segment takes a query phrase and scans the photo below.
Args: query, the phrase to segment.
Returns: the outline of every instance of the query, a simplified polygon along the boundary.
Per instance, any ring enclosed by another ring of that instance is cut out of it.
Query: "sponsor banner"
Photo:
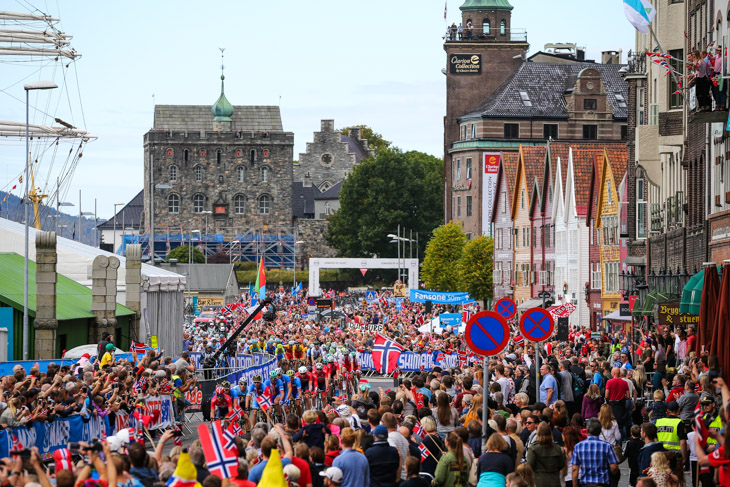
[[[451,55],[449,59],[449,66],[450,74],[481,74],[481,54],[467,54],[457,53]]]
[[[466,292],[442,292],[410,289],[410,302],[425,303],[427,300],[437,304],[448,304],[461,305],[473,302],[473,301]]]
[[[444,328],[449,325],[452,326],[452,331],[454,328],[458,328],[461,323],[462,316],[461,313],[443,313],[438,316],[440,323],[440,327]]]
[[[356,329],[361,331],[378,332],[382,332],[383,328],[383,324],[363,324],[351,321],[346,326],[351,329]]]
[[[203,395],[200,388],[197,384],[196,386],[188,390],[184,395],[189,404],[186,408],[186,411],[191,412],[196,412],[202,410],[202,401]]]
[[[491,235],[491,222],[493,206],[495,198],[497,176],[501,155],[500,153],[483,153],[482,196],[482,234],[487,235]]]
[[[93,439],[100,439],[106,436],[107,423],[105,418],[95,417],[86,422],[79,416],[72,416],[65,418],[56,418],[52,423],[35,423],[29,428],[25,426],[0,431],[0,458],[9,457],[12,436],[15,435],[24,448],[37,447],[41,454],[52,452],[61,448],[66,448],[69,442],[89,442]]]
[[[434,354],[403,352],[400,356],[398,362],[399,368],[403,371],[419,371],[422,369],[428,370],[438,365],[443,368],[453,368],[459,366],[459,358],[457,354],[445,355],[443,360],[437,364],[434,359]],[[369,369],[374,370],[371,353],[360,353],[361,368],[364,370]]]

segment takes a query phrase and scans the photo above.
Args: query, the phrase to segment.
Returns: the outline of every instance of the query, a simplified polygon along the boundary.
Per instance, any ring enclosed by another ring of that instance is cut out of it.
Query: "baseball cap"
[[[333,482],[339,484],[343,482],[344,478],[343,472],[340,468],[336,467],[330,467],[323,471],[319,473],[320,476],[329,478]]]
[[[388,430],[385,426],[381,425],[380,425],[373,429],[373,434],[374,438],[376,438],[387,439],[388,435]]]
[[[89,359],[91,357],[90,354],[86,353],[84,353],[81,357],[81,358],[85,358]]]
[[[674,412],[679,411],[679,406],[677,402],[675,401],[671,401],[667,404],[667,408],[669,412],[670,411]]]

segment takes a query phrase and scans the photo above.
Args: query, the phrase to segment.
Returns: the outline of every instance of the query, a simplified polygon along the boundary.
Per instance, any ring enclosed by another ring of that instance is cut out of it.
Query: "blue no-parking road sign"
[[[520,329],[524,339],[534,342],[541,342],[550,338],[554,331],[554,321],[548,310],[541,308],[531,308],[524,312],[520,320]]]
[[[501,316],[508,320],[512,319],[515,315],[517,311],[516,303],[511,299],[506,297],[499,300],[495,303],[494,310],[496,312]]]
[[[483,311],[472,316],[466,326],[465,335],[465,339],[470,349],[476,354],[484,356],[489,356],[496,355],[502,352],[508,343],[510,338],[510,332],[506,320],[494,311]]]

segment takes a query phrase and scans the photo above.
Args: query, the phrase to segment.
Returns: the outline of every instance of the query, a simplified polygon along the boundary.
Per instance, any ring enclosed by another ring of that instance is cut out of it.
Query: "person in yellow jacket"
[[[657,420],[656,424],[657,430],[657,437],[666,450],[681,451],[684,462],[688,457],[687,434],[687,429],[685,423],[680,419],[679,414],[680,409],[677,401],[670,401],[667,406],[668,416]]]
[[[719,435],[722,428],[722,419],[717,408],[717,404],[714,397],[709,394],[703,393],[700,400],[701,405],[703,409],[703,419],[707,428],[711,431],[713,431]],[[707,440],[708,447],[707,449],[707,453],[714,451],[717,446],[717,440],[711,436]]]

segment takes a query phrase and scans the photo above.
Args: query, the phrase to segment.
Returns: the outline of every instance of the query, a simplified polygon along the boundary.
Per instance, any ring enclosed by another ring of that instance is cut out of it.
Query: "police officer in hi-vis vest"
[[[668,417],[658,419],[656,423],[657,431],[657,437],[666,450],[674,451],[676,452],[681,451],[684,463],[688,458],[687,431],[685,423],[680,419],[679,414],[680,409],[677,401],[672,401],[667,404]]]

